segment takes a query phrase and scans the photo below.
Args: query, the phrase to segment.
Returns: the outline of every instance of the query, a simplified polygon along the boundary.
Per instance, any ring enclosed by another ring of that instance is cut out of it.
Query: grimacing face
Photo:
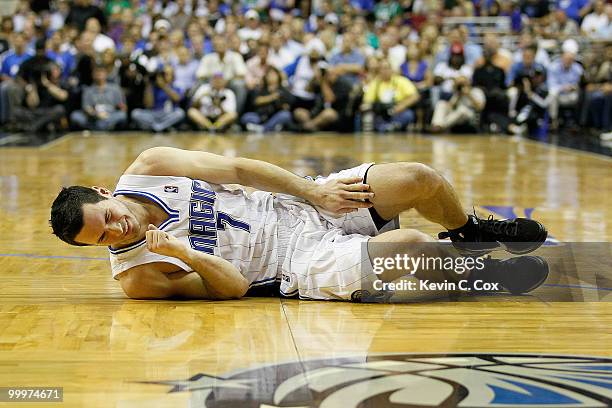
[[[80,232],[75,237],[76,242],[89,245],[100,246],[120,246],[131,243],[137,240],[143,231],[137,218],[130,210],[124,201],[111,196],[111,194],[108,190],[100,189],[99,192],[109,199],[93,204],[84,204],[82,208],[83,214],[83,226]]]

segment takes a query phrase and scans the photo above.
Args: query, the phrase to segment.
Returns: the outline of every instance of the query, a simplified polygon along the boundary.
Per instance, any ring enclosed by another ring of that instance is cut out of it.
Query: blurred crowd
[[[14,14],[2,18],[0,30],[0,123],[3,129],[32,132],[78,129],[102,130],[139,129],[155,132],[194,129],[212,132],[244,130],[263,133],[280,131],[395,132],[403,131],[444,132],[485,132],[524,134],[563,128],[590,129],[609,137],[612,105],[612,5],[602,0],[323,0],[252,0],[230,1],[208,0],[21,0]]]

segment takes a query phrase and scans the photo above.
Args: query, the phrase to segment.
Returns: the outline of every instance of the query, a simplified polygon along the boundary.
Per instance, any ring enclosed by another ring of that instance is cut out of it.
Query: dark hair
[[[94,204],[107,199],[95,190],[91,188],[80,186],[72,186],[67,188],[62,189],[52,204],[50,224],[55,235],[63,241],[71,245],[78,246],[87,246],[87,244],[78,243],[75,240],[76,235],[80,232],[83,227],[83,210],[82,208],[84,204]]]

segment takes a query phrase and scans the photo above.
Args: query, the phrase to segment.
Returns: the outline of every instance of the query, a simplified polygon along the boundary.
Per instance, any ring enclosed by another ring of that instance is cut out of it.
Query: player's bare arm
[[[125,174],[165,176],[178,176],[194,178],[217,184],[238,184],[266,191],[289,194],[306,200],[313,204],[333,213],[346,213],[355,211],[360,208],[369,208],[373,204],[363,201],[373,199],[374,195],[370,190],[369,185],[362,184],[360,178],[349,178],[331,181],[322,185],[296,175],[273,164],[262,161],[244,158],[232,158],[205,152],[184,150],[168,147],[156,147],[144,151],[126,171]]]
[[[160,262],[142,265],[129,269],[118,276],[124,292],[130,297],[136,299],[160,299],[176,297],[190,299],[214,299],[223,300],[243,297],[249,287],[248,282],[231,263],[219,257],[209,255],[192,249],[172,236],[150,224],[146,233],[147,250],[161,255],[179,259],[192,268],[193,272],[186,272],[169,263]]]

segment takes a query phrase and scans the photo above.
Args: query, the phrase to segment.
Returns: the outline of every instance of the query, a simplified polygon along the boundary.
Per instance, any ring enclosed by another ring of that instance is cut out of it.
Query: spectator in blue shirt
[[[61,51],[62,40],[61,31],[57,31],[51,35],[47,41],[47,47],[46,56],[55,62],[61,68],[61,77],[64,81],[69,77],[76,65],[75,57],[70,51]]]
[[[556,8],[565,11],[568,17],[577,22],[578,22],[590,11],[591,5],[589,0],[556,0]]]
[[[145,91],[144,104],[146,109],[134,109],[132,113],[132,118],[139,128],[147,130],[152,130],[156,132],[161,132],[181,122],[185,116],[185,112],[178,105],[182,98],[182,93],[180,89],[173,85],[174,75],[174,69],[169,65],[165,65],[161,71],[157,73],[152,81],[156,84],[148,83]]]
[[[535,58],[537,51],[537,46],[533,44],[524,48],[522,55],[522,60],[513,64],[506,79],[507,86],[514,86],[517,79],[521,82],[523,81],[519,77],[531,77],[531,74],[538,68],[545,72],[546,72],[544,66],[536,62]]]
[[[26,60],[33,56],[33,54],[26,51],[27,44],[25,37],[22,33],[13,33],[12,49],[7,52],[2,62],[1,73],[4,80],[15,77],[19,71],[20,65]]]
[[[345,32],[342,39],[342,45],[340,51],[331,57],[329,62],[334,68],[337,75],[346,75],[348,79],[356,80],[363,70],[365,63],[365,57],[355,45],[357,44],[357,40],[355,36],[352,32]]]
[[[550,101],[549,110],[552,124],[551,128],[555,130],[558,126],[558,115],[560,106],[564,107],[577,105],[579,98],[579,86],[583,72],[582,66],[575,61],[575,53],[568,51],[564,51],[560,59],[554,62],[549,69],[547,83]]]

